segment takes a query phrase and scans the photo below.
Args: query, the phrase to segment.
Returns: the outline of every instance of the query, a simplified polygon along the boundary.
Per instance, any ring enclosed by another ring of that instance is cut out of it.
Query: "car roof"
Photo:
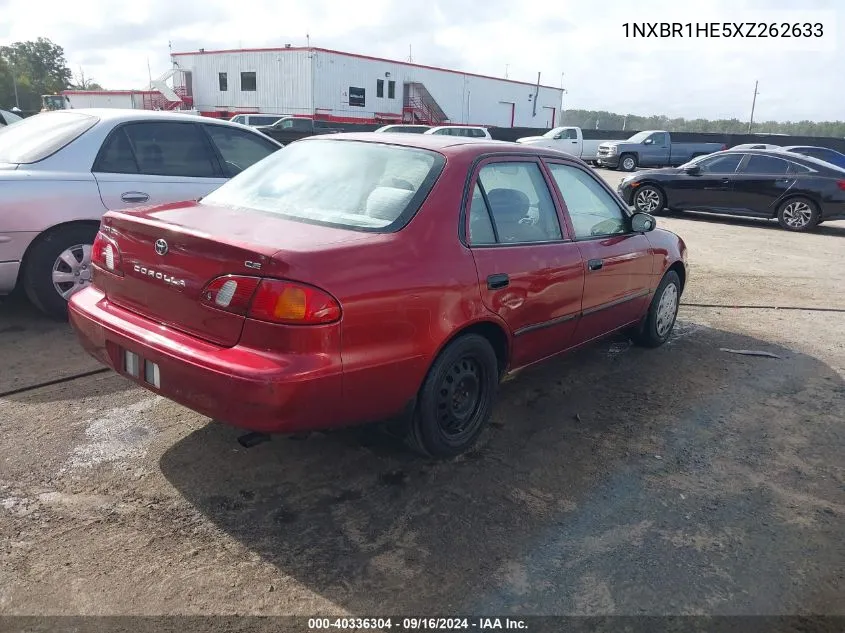
[[[441,126],[435,126],[431,128],[432,130],[447,129],[453,128],[468,129],[480,129],[484,130],[488,129],[484,126],[460,125],[445,125]]]
[[[184,113],[177,111],[168,111],[115,108],[74,108],[70,109],[52,111],[51,114],[58,114],[77,113],[95,116],[102,121],[117,122],[143,120],[180,120],[200,121],[206,123],[215,123],[223,125],[238,125],[227,120],[199,115]]]
[[[387,135],[371,132],[357,132],[310,136],[295,142],[312,142],[316,140],[331,141],[359,141],[431,150],[445,154],[472,153],[482,154],[497,153],[514,153],[524,155],[528,154],[553,158],[564,158],[581,162],[571,155],[557,150],[496,140],[442,135],[424,135],[409,133],[398,133]]]
[[[781,149],[787,150],[802,149],[814,149],[832,151],[838,153],[842,153],[835,149],[821,146],[805,145],[792,145],[790,146],[786,146]]]
[[[721,151],[717,154],[725,154],[734,153],[763,155],[786,160],[790,160],[794,162],[808,164],[812,166],[845,173],[845,169],[836,166],[825,161],[801,154],[787,151],[783,147],[776,149],[741,149],[737,150],[731,149]],[[712,156],[712,153],[705,156]]]

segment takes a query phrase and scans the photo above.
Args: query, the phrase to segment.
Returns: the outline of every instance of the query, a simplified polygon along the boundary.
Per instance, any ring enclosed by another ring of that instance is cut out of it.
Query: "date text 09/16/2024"
[[[824,25],[820,22],[707,22],[700,23],[661,22],[627,22],[622,24],[625,38],[770,38],[819,38],[824,36]]]
[[[522,619],[490,617],[456,618],[442,618],[410,617],[396,618],[388,617],[384,618],[328,617],[308,618],[308,631],[331,630],[353,630],[390,631],[394,629],[401,631],[454,630],[524,630],[528,628],[526,622]]]

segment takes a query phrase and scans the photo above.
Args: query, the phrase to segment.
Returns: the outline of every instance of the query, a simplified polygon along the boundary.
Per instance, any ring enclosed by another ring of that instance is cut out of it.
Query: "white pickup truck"
[[[597,159],[599,145],[609,140],[592,139],[584,140],[581,128],[564,126],[555,128],[540,136],[534,136],[517,139],[517,143],[536,145],[558,150],[577,157],[588,162],[593,162]]]

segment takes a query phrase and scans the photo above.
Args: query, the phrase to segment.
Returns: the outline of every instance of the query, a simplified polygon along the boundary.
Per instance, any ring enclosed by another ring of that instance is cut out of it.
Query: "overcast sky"
[[[755,120],[844,120],[845,112],[845,3],[841,0],[695,0],[691,1],[633,0],[519,0],[353,0],[252,0],[243,4],[226,0],[138,0],[120,5],[114,0],[78,0],[53,4],[49,10],[36,9],[33,2],[0,0],[0,44],[46,36],[63,47],[74,74],[82,67],[86,74],[109,89],[141,89],[148,83],[147,59],[154,77],[169,69],[168,41],[174,52],[221,48],[303,45],[308,32],[312,45],[396,59],[407,59],[411,45],[415,62],[499,76],[507,70],[509,77],[533,82],[541,71],[543,84],[566,86],[565,107],[629,113],[712,118],[748,118],[755,80],[760,82]],[[776,39],[635,39],[625,37],[624,22],[822,22],[823,37]]]

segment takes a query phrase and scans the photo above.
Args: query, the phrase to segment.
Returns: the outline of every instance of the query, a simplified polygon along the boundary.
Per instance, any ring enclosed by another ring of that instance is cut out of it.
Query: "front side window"
[[[619,206],[612,197],[596,180],[594,176],[576,167],[562,164],[549,164],[550,169],[566,205],[575,233],[576,239],[582,239],[623,234],[628,232],[627,220]]]
[[[249,208],[291,219],[356,229],[385,232],[401,229],[414,214],[440,174],[445,160],[440,154],[424,150],[372,143],[315,139],[294,143],[274,153],[254,169],[245,171],[203,199],[203,203],[238,208]]]
[[[551,195],[538,165],[532,162],[496,163],[487,164],[479,172],[476,188],[470,207],[470,244],[490,243],[490,232],[483,225],[483,216],[485,211],[495,226],[494,235],[501,244],[543,242],[560,240],[562,235],[557,213]],[[483,196],[478,200],[482,190],[486,196],[486,202]],[[472,241],[477,238],[484,241]]]
[[[232,177],[268,156],[279,148],[257,134],[254,134],[222,125],[206,125],[205,128],[224,161],[224,167],[227,177]]]
[[[710,156],[705,159],[698,161],[694,164],[698,165],[702,172],[716,174],[731,174],[735,173],[744,155],[745,154],[736,153]]]
[[[789,169],[789,163],[785,160],[764,155],[752,155],[743,170],[743,173],[755,175],[781,175],[787,173]]]
[[[249,72],[241,72],[240,76],[241,78],[241,91],[256,91],[257,85],[256,76],[256,72],[251,71]]]
[[[0,128],[0,163],[30,164],[44,159],[65,147],[92,127],[99,121],[98,117],[71,111],[58,111],[38,114],[11,125]]]
[[[134,152],[140,174],[166,176],[191,177],[218,177],[215,160],[199,126],[193,123],[149,122],[127,124],[123,127]]]

